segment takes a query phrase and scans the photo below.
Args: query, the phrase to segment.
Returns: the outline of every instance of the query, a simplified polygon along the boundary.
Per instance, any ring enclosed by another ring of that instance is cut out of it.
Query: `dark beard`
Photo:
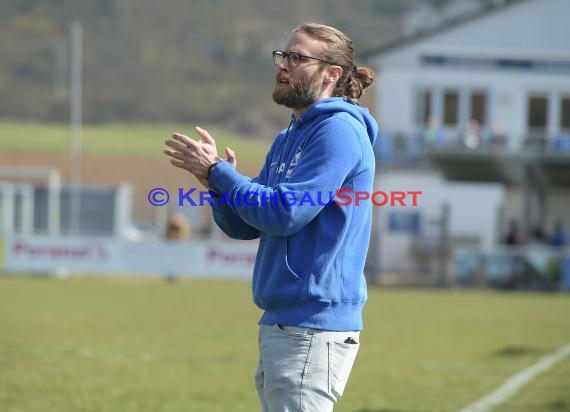
[[[282,72],[278,72],[276,78],[276,86],[272,95],[273,101],[278,104],[283,105],[289,108],[300,108],[309,106],[313,104],[317,101],[319,94],[318,88],[314,86],[313,82],[315,77],[320,73],[318,72],[309,79],[296,79]],[[289,88],[285,90],[280,90],[280,80],[284,79],[288,81]]]

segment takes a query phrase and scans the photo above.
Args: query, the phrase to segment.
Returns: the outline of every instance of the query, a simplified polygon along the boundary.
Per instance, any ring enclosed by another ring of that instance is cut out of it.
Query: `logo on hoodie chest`
[[[292,173],[295,167],[299,164],[302,152],[302,148],[300,147],[299,147],[288,167],[287,169],[286,162],[282,162],[276,169],[276,174],[280,174],[286,171],[284,179],[290,179]]]

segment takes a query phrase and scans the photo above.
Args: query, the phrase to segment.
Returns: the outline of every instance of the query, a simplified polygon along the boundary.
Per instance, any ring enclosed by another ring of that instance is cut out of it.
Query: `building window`
[[[529,98],[528,107],[528,126],[529,132],[532,137],[540,137],[544,138],[545,133],[547,125],[548,105],[548,101],[547,97],[540,97],[536,96]]]
[[[475,92],[471,94],[470,103],[470,119],[476,120],[480,125],[486,124],[486,95],[482,92]]]
[[[422,89],[418,91],[416,103],[417,104],[416,113],[416,123],[423,126],[426,125],[431,115],[432,110],[431,105],[431,99],[432,95],[431,90],[427,89]]]
[[[458,122],[458,101],[459,103],[458,93],[454,91],[447,91],[444,95],[444,111],[443,122],[445,126],[456,126]]]
[[[570,97],[565,97],[561,99],[560,112],[560,127],[561,131],[566,132],[570,132]]]

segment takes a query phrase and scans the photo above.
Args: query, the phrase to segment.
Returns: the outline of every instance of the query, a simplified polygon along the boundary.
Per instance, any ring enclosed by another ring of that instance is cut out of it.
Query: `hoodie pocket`
[[[279,307],[283,303],[301,299],[300,298],[302,278],[292,270],[288,263],[287,246],[287,238],[273,238],[267,239],[267,243],[263,246],[265,255],[264,260],[264,265],[259,269],[255,283],[254,294],[256,302],[262,309],[269,309]]]

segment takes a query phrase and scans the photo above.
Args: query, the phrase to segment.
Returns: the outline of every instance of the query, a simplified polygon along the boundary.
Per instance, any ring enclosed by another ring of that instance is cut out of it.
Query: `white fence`
[[[0,254],[0,271],[24,274],[35,273],[65,274],[69,273],[90,274],[113,274],[158,275],[182,277],[217,277],[250,279],[252,272],[258,245],[257,241],[196,242],[158,240],[146,242],[134,242],[122,240],[63,237],[34,236],[32,237],[8,237],[4,239],[4,249]],[[4,266],[1,260],[2,252],[4,256]]]

